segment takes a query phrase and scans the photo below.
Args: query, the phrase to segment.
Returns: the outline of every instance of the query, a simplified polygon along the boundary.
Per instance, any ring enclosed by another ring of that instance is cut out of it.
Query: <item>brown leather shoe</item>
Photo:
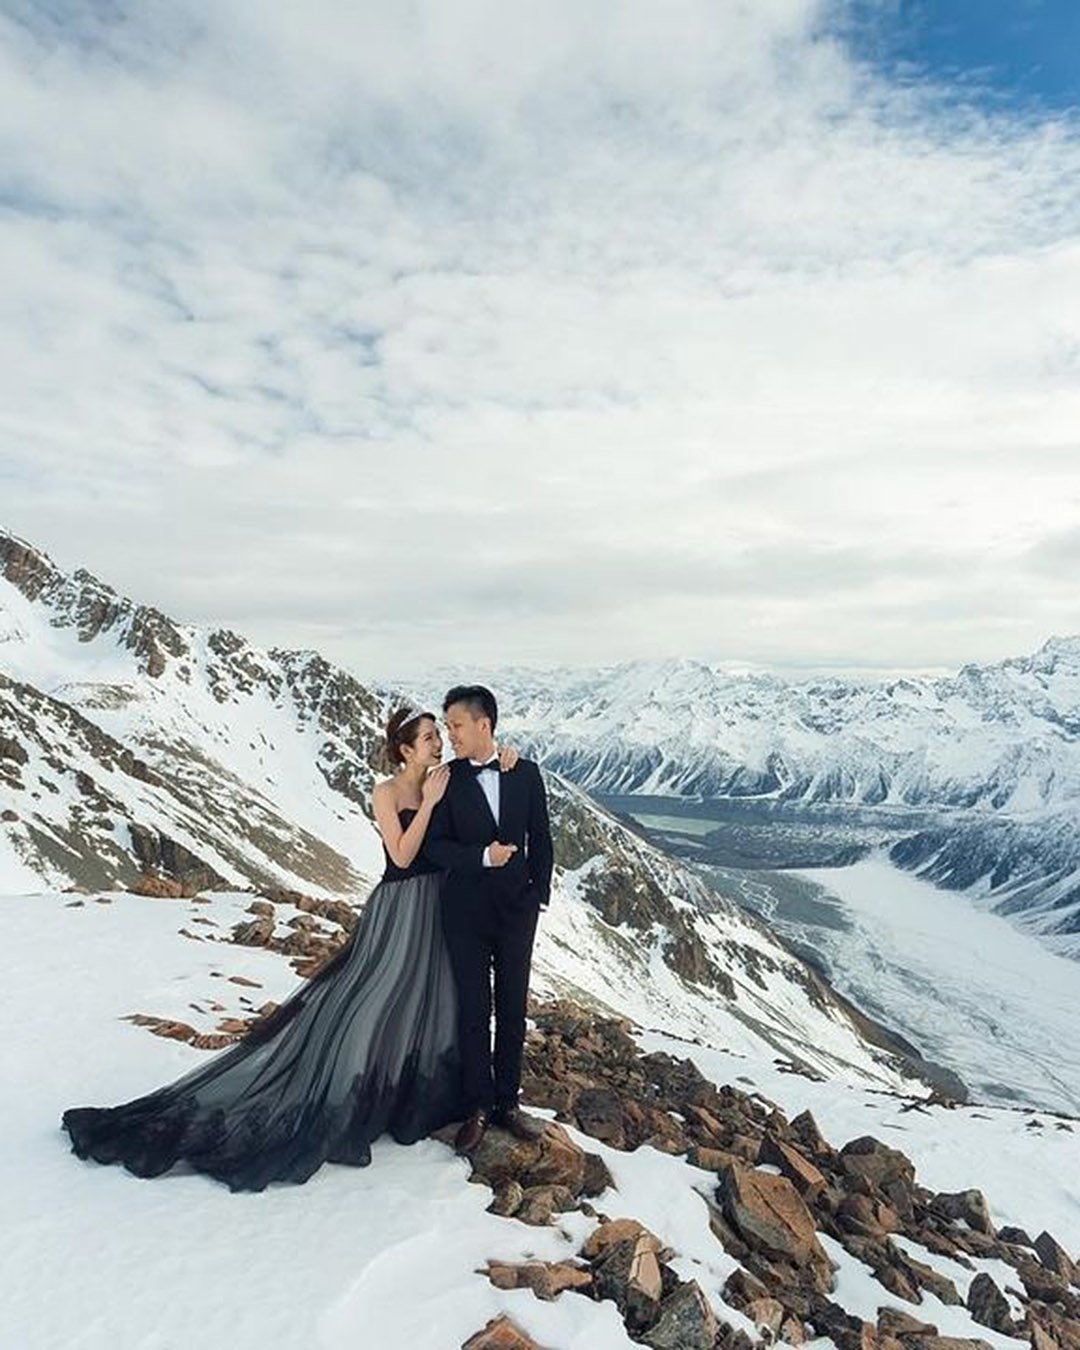
[[[540,1139],[545,1131],[545,1122],[528,1115],[519,1107],[515,1105],[501,1110],[497,1109],[491,1115],[491,1123],[506,1130],[516,1138],[525,1141],[534,1142]]]
[[[455,1137],[454,1146],[456,1153],[463,1155],[468,1154],[478,1147],[484,1137],[488,1124],[488,1112],[481,1108],[473,1112],[462,1124]]]

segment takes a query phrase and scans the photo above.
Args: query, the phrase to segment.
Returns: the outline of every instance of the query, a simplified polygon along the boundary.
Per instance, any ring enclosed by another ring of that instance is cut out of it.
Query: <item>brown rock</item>
[[[754,1322],[759,1334],[770,1339],[775,1339],[785,1316],[785,1307],[774,1297],[767,1296],[750,1300],[741,1310]]]
[[[183,893],[183,886],[181,882],[170,878],[144,873],[138,877],[129,889],[132,893],[144,896],[159,898],[181,898]]]
[[[1077,1284],[1077,1267],[1068,1253],[1048,1232],[1042,1231],[1034,1241],[1033,1246],[1042,1264],[1071,1284]]]
[[[734,1154],[725,1150],[698,1145],[694,1145],[688,1150],[687,1161],[692,1165],[718,1174],[737,1160]]]
[[[606,1143],[615,1148],[622,1149],[627,1147],[622,1105],[617,1094],[608,1088],[597,1087],[583,1090],[578,1094],[574,1107],[574,1114],[579,1128],[585,1133]]]
[[[602,1259],[613,1246],[626,1241],[644,1239],[649,1248],[658,1254],[662,1249],[662,1242],[635,1218],[621,1218],[602,1223],[589,1235],[581,1249],[580,1255],[587,1260],[594,1261]]]
[[[810,1204],[825,1189],[826,1179],[820,1170],[805,1158],[791,1145],[767,1132],[761,1142],[758,1155],[759,1162],[777,1166],[785,1177],[792,1182],[798,1192]]]
[[[584,1167],[581,1194],[590,1198],[597,1197],[610,1188],[614,1188],[615,1184],[608,1167],[600,1155],[586,1151],[584,1158]]]
[[[1014,1226],[1003,1226],[998,1231],[997,1235],[1000,1240],[1009,1244],[1032,1248],[1034,1245],[1030,1237],[1025,1230]]]
[[[1029,1297],[1048,1304],[1065,1302],[1069,1295],[1068,1282],[1061,1276],[1042,1265],[1030,1260],[1021,1262],[1017,1269],[1025,1291]]]
[[[836,1220],[842,1231],[872,1238],[880,1238],[889,1233],[898,1231],[901,1225],[895,1210],[883,1201],[861,1193],[855,1193],[844,1198],[837,1209]]]
[[[516,1180],[526,1189],[535,1186],[564,1186],[575,1196],[580,1194],[584,1183],[585,1155],[561,1126],[548,1122],[540,1139],[535,1141],[518,1140],[506,1131],[496,1128],[489,1129],[480,1145],[470,1157],[473,1168],[472,1179],[486,1182],[498,1191],[508,1180]]]
[[[1008,1300],[988,1273],[978,1273],[972,1281],[967,1296],[966,1305],[974,1320],[1004,1335],[1015,1335],[1015,1329]]]
[[[725,1214],[750,1245],[789,1260],[799,1267],[811,1267],[823,1278],[826,1289],[831,1282],[831,1266],[817,1237],[813,1220],[805,1204],[789,1180],[737,1164],[726,1170],[720,1183]]]
[[[697,1281],[689,1281],[678,1286],[662,1303],[659,1316],[654,1324],[642,1338],[644,1344],[655,1350],[713,1350],[718,1330],[717,1320]]]
[[[737,1232],[721,1207],[706,1198],[709,1225],[712,1232],[727,1253],[741,1261],[746,1260],[750,1252],[750,1247]]]
[[[461,1350],[543,1350],[536,1342],[519,1328],[504,1314],[488,1322],[486,1326],[463,1343]]]
[[[871,1136],[864,1136],[848,1142],[841,1150],[838,1161],[843,1174],[851,1179],[861,1180],[874,1189],[881,1190],[890,1182],[899,1182],[902,1187],[909,1188],[914,1184],[914,1166],[903,1153],[887,1146]]]
[[[738,1267],[728,1278],[722,1290],[723,1300],[731,1306],[739,1310],[744,1310],[753,1301],[770,1297],[769,1289],[762,1281],[742,1267]]]
[[[663,1289],[663,1280],[655,1248],[656,1238],[647,1231],[610,1246],[594,1267],[594,1292],[599,1299],[610,1298],[616,1303],[631,1334],[639,1333],[653,1325],[657,1318]]]
[[[1030,1308],[1028,1315],[1028,1322],[1033,1346],[1043,1345],[1043,1350],[1050,1350],[1055,1347],[1059,1350],[1080,1350],[1080,1324],[1075,1317],[1066,1317],[1055,1308]]]
[[[894,1262],[911,1276],[919,1286],[936,1296],[942,1302],[951,1306],[961,1306],[963,1302],[953,1281],[930,1266],[915,1259],[898,1249],[894,1249],[895,1253]]]
[[[593,1278],[591,1271],[571,1261],[552,1262],[534,1261],[518,1264],[488,1261],[487,1275],[493,1285],[503,1290],[529,1288],[540,1300],[551,1301],[566,1290],[584,1290],[591,1287]]]
[[[812,1114],[805,1110],[790,1122],[790,1130],[807,1157],[821,1161],[829,1160],[835,1156],[835,1151],[822,1134]]]

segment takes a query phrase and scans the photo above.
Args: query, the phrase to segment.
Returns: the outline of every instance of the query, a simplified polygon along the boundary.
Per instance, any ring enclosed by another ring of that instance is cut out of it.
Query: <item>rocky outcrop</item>
[[[533,1006],[526,1048],[525,1097],[614,1149],[654,1148],[678,1154],[716,1178],[706,1205],[711,1232],[739,1266],[725,1284],[724,1301],[751,1321],[760,1344],[828,1336],[840,1350],[985,1350],[981,1337],[942,1337],[935,1325],[895,1308],[896,1299],[916,1309],[929,1294],[944,1304],[965,1307],[975,1323],[1003,1335],[1026,1339],[1038,1350],[1080,1350],[1080,1297],[1070,1285],[1077,1271],[1068,1252],[1047,1233],[1027,1247],[1016,1242],[1016,1230],[997,1235],[982,1192],[936,1193],[921,1185],[906,1154],[867,1134],[835,1148],[807,1111],[790,1120],[765,1098],[706,1080],[691,1061],[639,1050],[626,1021],[599,1017],[564,1001]],[[698,1286],[676,1274],[665,1238],[631,1218],[608,1221],[603,1214],[574,1261],[513,1267],[493,1263],[486,1274],[502,1288],[530,1288],[539,1298],[573,1294],[614,1301],[632,1338],[661,1350],[695,1347],[749,1350],[755,1340],[718,1317]],[[474,1178],[493,1186],[493,1211],[552,1222],[559,1209],[573,1206],[590,1214],[584,1155],[551,1123],[541,1144],[523,1145],[492,1130],[474,1161]],[[883,1288],[877,1320],[866,1321],[837,1302],[834,1268],[822,1246],[822,1234],[838,1242],[870,1271]],[[963,1299],[954,1282],[931,1264],[934,1254],[971,1269],[971,1257],[1004,1261],[1017,1275],[1006,1291],[985,1273],[974,1276]],[[540,1210],[529,1212],[523,1202],[540,1181],[547,1187]],[[892,1239],[900,1235],[927,1251],[923,1260]],[[1008,1294],[1024,1305],[1017,1318]],[[591,1190],[602,1210],[605,1190]]]

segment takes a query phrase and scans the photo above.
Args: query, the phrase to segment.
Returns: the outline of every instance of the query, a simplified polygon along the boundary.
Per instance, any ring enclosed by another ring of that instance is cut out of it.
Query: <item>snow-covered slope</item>
[[[25,1349],[203,1346],[207,1350],[352,1350],[357,1346],[451,1350],[502,1310],[551,1350],[628,1350],[633,1344],[613,1304],[572,1294],[544,1303],[525,1290],[497,1291],[480,1273],[488,1260],[571,1259],[596,1221],[583,1212],[563,1212],[554,1226],[534,1227],[488,1212],[491,1190],[468,1183],[469,1164],[432,1139],[407,1148],[379,1139],[369,1169],[327,1165],[303,1186],[272,1186],[261,1194],[234,1194],[203,1176],[180,1172],[151,1182],[74,1158],[59,1127],[60,1113],[74,1103],[123,1101],[179,1076],[208,1052],[151,1035],[121,1018],[134,1010],[193,1020],[211,1003],[237,999],[228,974],[259,982],[258,998],[283,996],[296,980],[284,959],[270,952],[189,940],[178,933],[192,903],[114,894],[105,905],[60,894],[0,897],[0,918],[13,959],[0,989],[0,1017],[20,1033],[0,1039],[0,1187],[13,1240],[0,1246],[2,1344]],[[762,1093],[793,1117],[808,1108],[835,1143],[870,1133],[907,1153],[924,1183],[945,1193],[982,1188],[994,1222],[1048,1230],[1072,1252],[1080,1250],[1080,1137],[1066,1120],[1031,1111],[913,1106],[911,1099],[854,1084],[793,1074],[747,1039],[713,1048],[681,1039],[648,1020],[638,1038],[648,1051],[693,1057],[710,1080]],[[680,1276],[698,1280],[718,1313],[742,1326],[720,1293],[736,1263],[710,1230],[707,1202],[717,1176],[646,1145],[626,1153],[571,1129],[578,1144],[601,1155],[616,1184],[594,1202],[608,1216],[640,1219],[672,1246]],[[918,1307],[885,1291],[861,1262],[830,1241],[827,1251],[838,1264],[836,1302],[872,1321],[882,1303],[930,1321],[950,1336],[979,1337],[998,1350],[1023,1350],[1027,1340],[1006,1339],[973,1323],[965,1310],[926,1294]],[[250,897],[215,893],[199,910],[226,928]],[[921,1251],[915,1253],[967,1289],[974,1270]],[[994,1262],[975,1263],[1003,1278]]]
[[[0,892],[64,887],[117,888],[149,868],[204,888],[284,885],[312,893],[364,896],[381,868],[381,849],[364,807],[374,777],[384,705],[355,679],[311,653],[264,652],[233,633],[185,627],[115,594],[84,572],[68,577],[31,547],[0,535],[0,773]],[[650,1023],[715,1042],[742,1038],[825,1073],[895,1084],[906,1070],[895,1052],[905,1048],[861,1019],[753,918],[708,890],[692,871],[673,862],[578,790],[554,777],[550,781],[559,903],[543,926],[536,967],[551,989],[565,989],[619,1011],[647,1011]]]

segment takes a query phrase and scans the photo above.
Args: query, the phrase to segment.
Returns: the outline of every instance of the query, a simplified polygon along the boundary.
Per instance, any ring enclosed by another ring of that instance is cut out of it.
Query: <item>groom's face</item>
[[[486,749],[490,738],[490,722],[485,716],[475,716],[466,704],[453,704],[446,710],[445,719],[449,739],[456,758],[479,758],[481,752]]]

